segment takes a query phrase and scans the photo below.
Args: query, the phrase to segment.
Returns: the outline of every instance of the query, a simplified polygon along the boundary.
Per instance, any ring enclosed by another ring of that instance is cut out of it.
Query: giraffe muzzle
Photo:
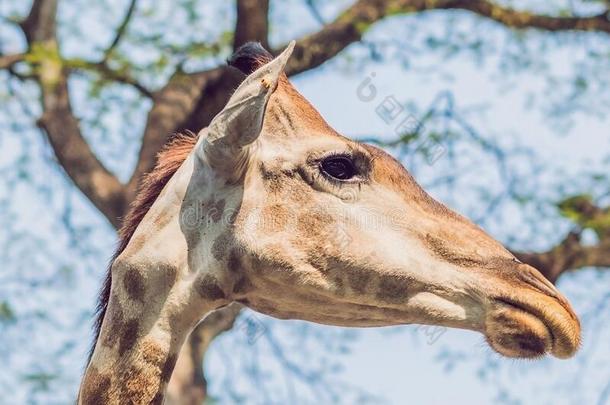
[[[528,266],[520,271],[520,279],[525,281],[525,287],[508,289],[506,293],[494,298],[487,313],[485,323],[485,335],[490,346],[499,353],[508,357],[525,358],[535,358],[550,354],[558,358],[568,358],[574,356],[580,345],[580,324],[578,319],[567,300],[558,292],[552,284],[545,279],[534,269]]]

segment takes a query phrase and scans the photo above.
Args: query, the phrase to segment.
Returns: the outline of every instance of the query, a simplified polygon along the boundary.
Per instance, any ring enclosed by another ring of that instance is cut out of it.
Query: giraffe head
[[[549,353],[561,358],[572,356],[580,344],[580,325],[567,300],[535,269],[518,261],[508,250],[467,219],[455,213],[427,195],[400,163],[378,148],[350,140],[335,132],[305,98],[296,91],[283,72],[293,45],[275,59],[259,46],[250,43],[237,52],[231,63],[248,75],[225,106],[201,135],[192,155],[194,160],[182,207],[181,226],[187,240],[191,270],[205,267],[213,275],[214,283],[206,282],[202,290],[229,301],[239,301],[256,310],[275,317],[307,320],[319,323],[346,326],[380,326],[416,323],[462,328],[481,332],[494,350],[508,357],[537,357]],[[192,222],[194,208],[204,206],[204,220]]]

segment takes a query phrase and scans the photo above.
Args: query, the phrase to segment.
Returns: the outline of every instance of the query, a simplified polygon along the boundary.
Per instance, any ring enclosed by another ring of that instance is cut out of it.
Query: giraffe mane
[[[96,309],[96,319],[94,325],[94,337],[89,356],[89,362],[100,334],[102,324],[108,304],[112,279],[111,274],[111,267],[116,258],[124,251],[135,231],[167,183],[186,159],[196,144],[198,137],[193,132],[187,131],[175,135],[161,150],[157,155],[156,165],[153,170],[144,176],[136,197],[133,201],[118,233],[118,240],[117,247],[108,266],[103,286],[100,292]]]

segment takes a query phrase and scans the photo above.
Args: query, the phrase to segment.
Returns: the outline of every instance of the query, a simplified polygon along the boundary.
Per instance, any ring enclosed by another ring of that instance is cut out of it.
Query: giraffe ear
[[[263,65],[247,76],[230,98],[224,109],[213,119],[208,128],[204,130],[201,143],[200,156],[217,171],[225,174],[233,179],[240,177],[247,160],[249,146],[257,139],[261,132],[267,103],[271,95],[277,87],[287,62],[294,48],[295,41],[291,41],[285,50],[273,60]]]

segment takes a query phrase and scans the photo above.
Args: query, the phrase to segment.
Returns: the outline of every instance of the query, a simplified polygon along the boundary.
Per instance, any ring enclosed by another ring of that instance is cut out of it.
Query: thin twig
[[[107,61],[111,54],[116,49],[120,42],[127,29],[127,27],[132,17],[136,7],[137,0],[131,0],[128,8],[123,20],[117,29],[113,40],[108,48],[104,52],[103,62]]]

